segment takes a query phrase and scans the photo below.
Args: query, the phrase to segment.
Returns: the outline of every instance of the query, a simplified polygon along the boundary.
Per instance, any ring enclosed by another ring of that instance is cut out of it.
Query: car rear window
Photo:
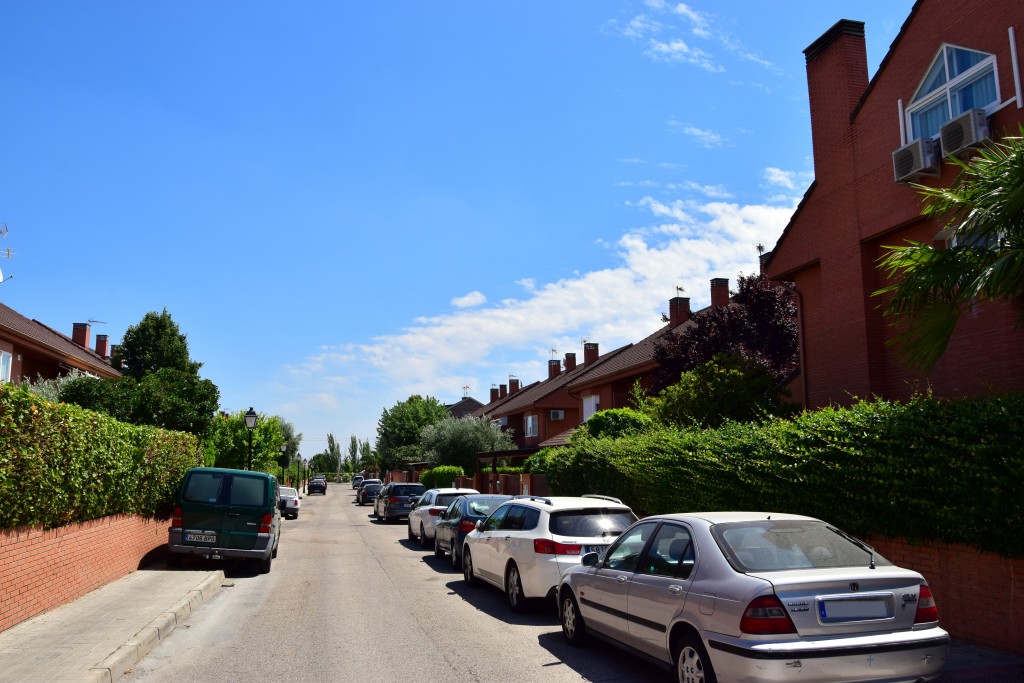
[[[452,502],[465,494],[452,493],[454,494],[441,494],[437,496],[434,504],[437,505],[448,506]]]
[[[222,490],[227,479],[228,475],[222,472],[192,472],[189,476],[183,492],[182,497],[185,502],[216,503],[220,498]]]
[[[756,521],[719,524],[711,527],[711,532],[733,567],[742,572],[841,567],[867,567],[873,559],[875,565],[890,565],[889,561],[859,545],[833,527],[820,521],[758,520]]]
[[[280,487],[280,496],[288,496],[297,497],[298,493],[296,489],[288,487]]]
[[[242,475],[233,475],[232,480],[229,505],[252,507],[261,507],[266,505],[267,499],[267,487],[265,478]]]
[[[569,510],[552,512],[549,523],[549,531],[553,534],[563,536],[590,537],[601,537],[614,538],[638,519],[628,508],[597,508],[585,510]]]
[[[410,484],[406,485],[397,485],[392,488],[391,494],[397,496],[406,496],[420,494],[424,493],[425,487],[421,484]]]

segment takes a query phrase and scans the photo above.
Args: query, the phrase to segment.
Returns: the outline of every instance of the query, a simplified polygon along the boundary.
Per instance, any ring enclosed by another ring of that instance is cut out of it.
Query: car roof
[[[455,487],[453,488],[436,488],[428,490],[427,492],[434,491],[438,493],[447,495],[451,494],[474,495],[480,492],[471,488],[459,488]]]
[[[604,498],[557,496],[513,496],[512,501],[545,510],[554,511],[565,509],[595,509],[612,508],[630,510],[629,506],[624,503],[618,502]]]
[[[741,511],[711,511],[707,512],[691,512],[657,515],[645,519],[674,519],[682,521],[693,520],[701,520],[710,525],[737,522],[744,522],[768,520],[795,521],[822,521],[816,518],[797,514],[773,512]]]

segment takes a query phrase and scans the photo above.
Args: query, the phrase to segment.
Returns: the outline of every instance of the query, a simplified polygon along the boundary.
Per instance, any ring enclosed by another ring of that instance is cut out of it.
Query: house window
[[[11,382],[12,360],[12,354],[4,351],[0,351],[0,382]]]
[[[526,415],[525,437],[538,437],[538,415]]]
[[[583,397],[583,421],[585,422],[591,416],[599,410],[599,396],[595,395]]]
[[[998,103],[999,97],[997,81],[995,77],[995,56],[990,54],[943,44],[906,111],[911,140],[936,137],[944,123],[973,108],[987,109]]]

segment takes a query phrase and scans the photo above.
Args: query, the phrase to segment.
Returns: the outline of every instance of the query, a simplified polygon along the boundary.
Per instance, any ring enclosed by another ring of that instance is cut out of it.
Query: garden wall
[[[125,576],[163,555],[163,547],[167,541],[168,520],[120,514],[46,530],[39,526],[0,530],[0,632],[38,614],[74,600],[96,589]]]

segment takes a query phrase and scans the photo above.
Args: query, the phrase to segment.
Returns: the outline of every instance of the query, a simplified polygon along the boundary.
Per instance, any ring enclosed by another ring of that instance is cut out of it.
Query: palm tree
[[[887,253],[879,260],[879,266],[894,283],[875,292],[874,296],[890,296],[882,311],[905,328],[889,342],[900,345],[900,355],[912,365],[924,371],[931,370],[945,352],[960,315],[981,299],[1019,302],[1024,292],[1024,129],[1022,124],[1019,137],[1009,137],[978,150],[969,162],[952,159],[962,170],[950,189],[913,185],[925,199],[923,214],[944,220],[950,246],[941,249],[915,241],[903,246],[886,246]]]

